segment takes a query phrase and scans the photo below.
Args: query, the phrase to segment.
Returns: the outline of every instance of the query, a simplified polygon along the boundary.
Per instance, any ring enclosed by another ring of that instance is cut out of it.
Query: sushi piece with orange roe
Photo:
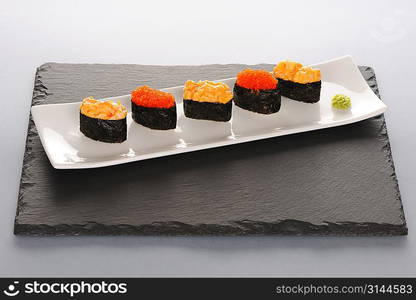
[[[301,64],[297,62],[287,60],[279,62],[275,67],[273,71],[274,76],[279,80],[279,88],[282,96],[295,100],[308,103],[315,103],[320,100],[321,84],[321,75],[320,70],[309,67],[305,67]]]
[[[135,122],[151,129],[164,130],[175,129],[177,122],[177,115],[175,99],[172,94],[154,89],[147,86],[141,86],[131,92],[132,117]]]
[[[265,114],[270,114],[278,112],[281,106],[281,98],[278,86],[278,80],[275,79],[271,73],[264,70],[257,70],[247,69],[238,73],[235,85],[234,86],[234,103],[241,108],[258,113]]]
[[[232,102],[233,94],[228,86],[222,82],[202,81],[195,82],[191,80],[189,80],[185,83],[183,97],[183,104],[185,116],[189,118],[207,120],[213,121],[226,122],[231,119],[232,109]]]
[[[97,100],[92,97],[88,97],[83,100],[80,109],[80,131],[86,136],[94,140],[109,143],[120,143],[126,140],[127,136],[127,121],[126,123],[127,110],[119,101],[118,103],[111,101],[101,101]]]

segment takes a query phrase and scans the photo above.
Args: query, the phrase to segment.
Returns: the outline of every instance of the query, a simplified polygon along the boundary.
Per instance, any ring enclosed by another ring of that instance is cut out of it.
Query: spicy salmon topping
[[[286,60],[288,61],[282,61],[278,63],[275,67],[273,71],[274,76],[279,79],[287,80],[292,81],[303,84],[307,83],[316,82],[321,80],[321,74],[319,69],[315,69],[310,67],[305,67],[301,64],[297,62]]]
[[[221,104],[227,103],[233,98],[233,94],[228,86],[222,82],[204,81],[195,82],[189,79],[185,84],[183,98],[186,100],[191,100],[200,102],[223,103]]]
[[[147,86],[141,86],[131,92],[131,100],[137,105],[145,107],[158,108],[169,108],[175,105],[175,99],[173,95],[169,93],[153,89]]]
[[[257,70],[247,69],[238,73],[236,83],[241,87],[248,89],[260,90],[261,89],[275,89],[277,86],[277,81],[272,75],[272,74],[264,70]]]
[[[303,67],[302,64],[296,62],[290,61],[282,61],[277,64],[273,70],[275,77],[286,80],[293,80],[293,78],[299,69]]]
[[[294,75],[293,80],[295,82],[305,84],[305,83],[309,83],[316,82],[321,80],[321,75],[320,70],[311,68],[312,67],[303,67],[298,70],[298,72]]]
[[[93,118],[101,119],[106,120],[117,120],[124,119],[127,114],[127,110],[120,102],[114,103],[116,102],[110,100],[106,101],[101,101],[97,100],[92,97],[84,98],[80,107],[80,112],[84,115]]]

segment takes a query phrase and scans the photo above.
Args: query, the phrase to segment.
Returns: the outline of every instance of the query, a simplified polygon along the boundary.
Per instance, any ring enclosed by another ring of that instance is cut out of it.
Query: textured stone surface
[[[44,152],[32,120],[30,120],[15,222],[15,233],[26,235],[130,234],[231,235],[262,234],[305,235],[405,235],[407,231],[384,118],[380,116],[375,118],[346,126],[155,159],[111,167],[86,170],[54,170]],[[179,85],[187,79],[215,79],[231,77],[245,65],[174,66],[107,65],[93,64],[61,64],[49,63],[38,68],[32,104],[73,102],[89,95],[99,98],[125,94],[141,83],[157,88]],[[374,71],[368,67],[360,67],[367,81],[378,95]],[[270,70],[272,65],[260,65]]]

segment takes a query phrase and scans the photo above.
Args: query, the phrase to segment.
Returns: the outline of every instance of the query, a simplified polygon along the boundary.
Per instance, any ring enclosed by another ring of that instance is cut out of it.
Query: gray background
[[[416,205],[412,198],[415,188],[415,148],[414,130],[416,124],[414,90],[416,3],[409,1],[351,1],[343,3],[339,1],[297,1],[291,4],[274,1],[250,1],[212,1],[212,6],[202,8],[194,1],[150,2],[88,1],[2,1],[0,8],[0,79],[2,91],[0,132],[1,148],[0,186],[2,194],[0,202],[0,276],[416,276]],[[383,100],[389,107],[386,118],[409,231],[408,237],[382,238],[225,237],[164,238],[158,237],[87,237],[49,238],[15,237],[12,232],[35,68],[47,61],[82,63],[88,62],[153,64],[272,63],[285,58],[296,59],[306,63],[313,63],[350,53],[358,64],[374,66]]]

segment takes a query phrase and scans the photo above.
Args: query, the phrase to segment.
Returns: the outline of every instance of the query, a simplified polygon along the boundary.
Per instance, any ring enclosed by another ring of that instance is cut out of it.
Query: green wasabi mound
[[[351,100],[348,96],[341,94],[336,94],[332,99],[332,107],[341,110],[347,110],[351,108]]]

